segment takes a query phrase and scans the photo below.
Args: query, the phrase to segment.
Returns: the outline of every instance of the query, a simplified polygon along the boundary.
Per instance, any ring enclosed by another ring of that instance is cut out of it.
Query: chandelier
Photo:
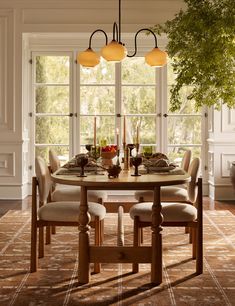
[[[121,0],[119,0],[119,17],[118,24],[114,21],[113,28],[113,37],[112,41],[108,44],[108,37],[105,31],[101,29],[94,30],[90,36],[89,41],[89,45],[88,49],[78,54],[77,61],[84,67],[94,67],[99,64],[100,60],[100,54],[96,53],[91,47],[92,39],[95,33],[100,32],[104,33],[106,44],[101,50],[101,55],[106,61],[113,62],[118,62],[122,61],[126,57],[134,57],[137,52],[137,37],[140,32],[146,32],[152,34],[154,38],[155,44],[154,48],[149,52],[145,56],[145,62],[149,65],[153,67],[161,67],[165,65],[167,61],[167,53],[159,49],[157,43],[157,38],[154,32],[147,28],[143,28],[137,31],[134,38],[134,43],[135,49],[133,54],[129,55],[126,48],[124,43],[122,43],[121,38]]]

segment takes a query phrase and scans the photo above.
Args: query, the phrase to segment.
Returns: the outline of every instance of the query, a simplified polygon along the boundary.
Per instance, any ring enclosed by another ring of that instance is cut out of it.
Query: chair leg
[[[39,255],[38,257],[40,258],[44,257],[44,229],[43,227],[39,227],[39,242],[38,246],[39,248],[39,252],[38,256]]]
[[[185,227],[185,232],[186,234],[189,233],[189,227]]]
[[[139,246],[140,246],[141,234],[141,229],[143,228],[139,228],[139,219],[140,218],[136,217],[134,219],[134,234],[133,232],[134,236],[133,245],[134,247]],[[135,273],[139,272],[139,264],[137,263],[133,263],[132,266],[132,272]]]
[[[37,256],[37,228],[36,224],[32,224],[31,235],[31,249],[30,266],[30,272],[36,272],[37,270],[38,259]]]
[[[196,228],[191,228],[192,240],[192,258],[195,259],[196,259],[196,255],[197,241],[197,235]]]
[[[193,240],[192,234],[193,236],[192,232],[192,228],[190,227],[188,228],[189,232],[189,243],[192,244]]]
[[[46,245],[51,243],[51,226],[46,226]]]
[[[100,228],[100,232],[101,246],[103,244],[104,240],[104,219],[100,221],[100,225],[101,223]]]
[[[52,232],[51,230],[52,234],[56,234],[56,227],[54,226],[52,226]]]
[[[101,244],[101,222],[98,217],[95,217],[95,246],[100,246]],[[100,273],[100,263],[96,263],[95,261],[94,266],[94,273]]]

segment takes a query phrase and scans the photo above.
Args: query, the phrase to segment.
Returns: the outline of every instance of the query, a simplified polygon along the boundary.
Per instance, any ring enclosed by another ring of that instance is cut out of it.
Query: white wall
[[[118,19],[118,0],[113,0],[0,0],[0,7],[0,199],[21,199],[28,195],[28,183],[30,179],[30,173],[28,169],[29,153],[29,139],[27,105],[25,100],[27,89],[27,72],[22,64],[23,57],[27,56],[27,45],[22,43],[23,33],[90,33],[97,28],[101,28],[108,32],[112,32],[112,23]],[[139,28],[146,27],[171,19],[180,9],[185,7],[182,0],[122,0],[122,33],[135,33]],[[217,141],[215,132],[210,134],[210,149],[213,154],[213,160],[217,162],[216,155],[220,147],[213,142]],[[231,135],[235,138],[234,130],[229,134],[226,155],[233,147],[234,152]],[[221,183],[217,179],[217,171],[210,178],[213,189]],[[233,196],[229,182],[226,177],[226,195]],[[220,167],[224,167],[224,161],[228,156],[218,159]],[[224,125],[223,117],[218,116],[220,121]],[[25,82],[23,83],[23,74]],[[231,157],[234,161],[235,157]]]

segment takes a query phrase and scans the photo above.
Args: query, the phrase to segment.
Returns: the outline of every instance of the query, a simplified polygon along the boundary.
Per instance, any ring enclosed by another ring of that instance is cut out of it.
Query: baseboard
[[[234,200],[234,204],[235,202],[235,192],[231,185],[217,185],[209,184],[209,197],[214,200]]]
[[[0,200],[21,200],[27,197],[29,188],[28,187],[28,183],[26,183],[22,185],[6,186],[0,186]]]

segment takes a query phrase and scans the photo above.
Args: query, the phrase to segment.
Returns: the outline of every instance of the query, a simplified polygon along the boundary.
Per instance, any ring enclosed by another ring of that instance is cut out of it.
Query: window
[[[134,143],[136,139],[136,127],[140,125],[140,135],[141,151],[144,146],[153,146],[155,151],[160,151],[168,154],[171,160],[180,161],[186,149],[191,149],[194,156],[200,156],[202,145],[202,126],[203,118],[201,114],[195,112],[190,101],[186,98],[192,88],[186,86],[182,92],[184,102],[179,112],[175,113],[169,113],[169,99],[170,89],[174,81],[174,76],[170,64],[165,69],[154,69],[145,64],[142,57],[127,58],[121,63],[114,64],[103,61],[94,69],[85,69],[74,64],[76,53],[60,52],[34,52],[33,57],[33,74],[32,91],[34,99],[33,120],[34,143],[35,155],[40,155],[48,161],[48,150],[53,147],[62,160],[68,160],[71,156],[80,152],[86,152],[85,145],[94,143],[94,117],[97,117],[97,144],[105,138],[108,144],[116,144],[116,129],[119,128],[120,134],[120,145],[122,141],[122,131],[123,117],[125,113],[127,130],[126,143]]]

